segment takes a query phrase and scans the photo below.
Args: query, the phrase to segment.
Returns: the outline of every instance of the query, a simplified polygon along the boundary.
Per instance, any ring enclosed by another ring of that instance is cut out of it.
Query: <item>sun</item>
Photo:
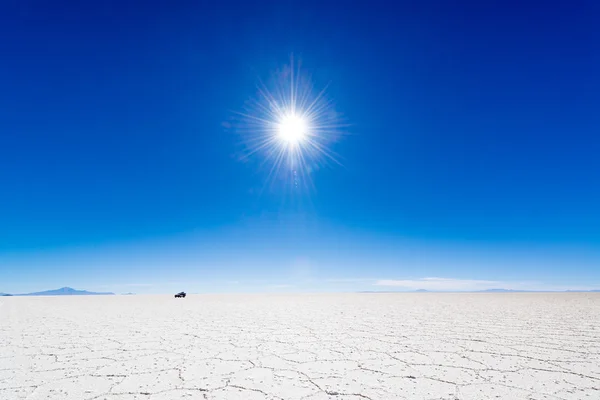
[[[235,113],[237,118],[231,126],[241,135],[243,148],[239,159],[245,161],[255,156],[259,161],[258,167],[266,172],[265,184],[277,182],[293,182],[295,188],[313,189],[312,175],[332,163],[340,165],[339,157],[332,149],[333,144],[346,134],[345,129],[348,125],[343,123],[341,114],[334,109],[334,102],[326,96],[327,85],[316,91],[309,74],[300,71],[299,65],[295,65],[292,58],[290,65],[285,65],[270,77],[266,84],[259,78],[256,96],[249,98],[243,109]]]
[[[309,127],[306,119],[293,113],[288,113],[290,114],[283,115],[277,124],[277,132],[278,138],[286,144],[292,146],[298,145],[307,139]]]

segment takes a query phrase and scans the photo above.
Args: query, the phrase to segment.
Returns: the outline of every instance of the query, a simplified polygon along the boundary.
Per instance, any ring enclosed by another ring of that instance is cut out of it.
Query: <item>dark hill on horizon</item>
[[[63,288],[52,290],[22,294],[15,294],[12,296],[70,296],[93,295],[115,295],[111,292],[91,292],[84,290],[78,290],[68,287],[63,287]],[[6,293],[2,295],[7,295]]]

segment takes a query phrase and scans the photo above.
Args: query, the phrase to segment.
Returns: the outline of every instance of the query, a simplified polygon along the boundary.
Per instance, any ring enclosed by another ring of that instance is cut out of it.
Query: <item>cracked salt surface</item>
[[[86,400],[251,399],[357,400],[434,399],[456,400],[506,399],[549,400],[600,399],[600,294],[567,293],[553,294],[407,294],[234,295],[190,295],[183,301],[164,296],[15,297],[0,299],[0,400],[25,399]]]

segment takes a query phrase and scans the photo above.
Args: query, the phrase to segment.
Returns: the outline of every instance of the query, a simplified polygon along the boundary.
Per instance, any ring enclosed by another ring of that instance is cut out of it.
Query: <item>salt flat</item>
[[[555,294],[454,294],[412,293],[406,294],[230,295],[190,295],[186,299],[158,296],[0,297],[0,399],[116,400],[217,399],[385,399],[591,399],[600,399],[600,294],[567,293]]]

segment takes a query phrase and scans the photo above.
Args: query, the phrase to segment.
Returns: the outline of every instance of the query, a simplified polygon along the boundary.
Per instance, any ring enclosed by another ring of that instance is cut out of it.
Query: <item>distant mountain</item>
[[[54,290],[50,290],[25,294],[20,294],[15,296],[62,296],[83,295],[114,295],[114,293],[108,292],[91,292],[83,290],[78,290],[68,287],[64,287],[59,289]]]
[[[600,290],[567,290],[564,292],[575,293],[596,293],[600,292]]]
[[[10,294],[4,293],[0,293],[0,296],[13,296]]]
[[[417,292],[422,293],[426,292],[430,292],[428,290],[424,289],[419,289],[414,292]]]
[[[496,293],[527,293],[546,292],[559,293],[563,292],[570,293],[583,293],[596,292],[600,292],[600,290],[575,290],[555,291],[551,291],[529,290],[523,290],[501,289],[487,289],[489,290],[484,290],[479,292]]]

